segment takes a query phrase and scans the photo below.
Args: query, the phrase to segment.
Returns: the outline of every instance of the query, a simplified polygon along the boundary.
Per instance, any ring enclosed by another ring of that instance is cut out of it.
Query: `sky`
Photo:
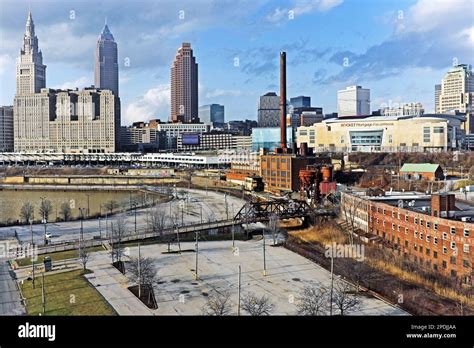
[[[258,98],[267,92],[279,90],[279,51],[287,51],[287,96],[311,95],[313,106],[323,107],[325,113],[337,112],[337,91],[355,83],[371,90],[371,110],[378,110],[381,106],[401,103],[422,102],[426,112],[434,112],[434,88],[454,63],[472,64],[474,60],[474,1],[470,0],[175,0],[69,0],[0,0],[0,105],[12,105],[15,92],[15,62],[22,44],[28,10],[31,9],[47,75],[46,83],[49,88],[82,88],[94,84],[94,56],[96,41],[106,21],[118,45],[122,125],[157,118],[168,120],[170,113],[170,66],[181,42],[190,42],[199,67],[199,105],[217,103],[225,105],[226,120],[256,119]]]

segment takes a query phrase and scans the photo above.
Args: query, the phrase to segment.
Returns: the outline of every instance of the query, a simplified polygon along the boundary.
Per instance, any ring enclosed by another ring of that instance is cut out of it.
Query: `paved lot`
[[[190,315],[200,315],[207,299],[205,295],[217,291],[231,291],[233,312],[237,311],[237,293],[238,265],[242,266],[242,296],[251,291],[259,296],[266,295],[275,306],[274,315],[296,315],[295,301],[291,301],[292,297],[297,298],[299,292],[305,284],[313,283],[328,288],[330,284],[330,273],[316,264],[292,252],[280,247],[270,247],[271,239],[267,237],[267,251],[266,256],[267,276],[262,276],[263,262],[262,241],[236,241],[239,252],[233,253],[230,241],[199,243],[199,280],[192,279],[195,266],[195,252],[184,252],[180,254],[163,254],[167,249],[166,245],[148,245],[141,248],[142,255],[153,258],[158,271],[159,284],[154,286],[159,308],[155,310],[143,309],[141,303],[127,292],[124,278],[119,274],[119,280],[116,276],[118,272],[110,264],[110,257],[105,253],[94,253],[90,267],[95,273],[95,281],[102,284],[97,288],[120,314]],[[351,314],[361,315],[407,315],[404,311],[376,298],[363,297],[361,309]],[[194,243],[181,243],[181,250],[194,249]],[[130,248],[130,256],[136,256],[139,248]],[[176,244],[173,250],[178,250]]]
[[[3,260],[0,260],[0,315],[22,315],[26,313],[24,308],[21,302],[21,297],[14,280],[11,275],[7,262]]]
[[[229,217],[233,217],[244,204],[244,200],[228,195],[227,198],[227,213],[225,207],[225,198],[224,194],[218,192],[190,189],[178,189],[178,200],[174,200],[168,203],[163,203],[158,205],[158,209],[162,209],[167,215],[167,222],[170,223],[170,216],[174,216],[180,224],[183,220],[185,224],[201,222],[201,204],[202,206],[202,220],[205,222],[226,219],[228,211]],[[52,233],[52,243],[71,240],[78,240],[80,236],[80,229],[81,225],[80,221],[70,221],[72,222],[54,223],[47,224],[47,231]],[[99,219],[83,220],[83,231],[85,239],[91,239],[95,236],[105,236],[106,232],[105,218],[102,217],[99,225]],[[0,228],[0,235],[4,232],[11,234],[16,230],[19,240],[23,243],[31,243],[31,235],[30,226],[21,225]],[[110,232],[110,223],[114,221],[118,216],[124,215],[127,222],[128,229],[133,231],[135,227],[135,216],[133,210],[125,213],[116,215],[108,219],[107,228]],[[35,244],[40,245],[44,244],[44,225],[33,225],[33,237]],[[139,209],[137,212],[137,230],[143,230],[146,226],[146,209]],[[188,195],[184,194],[188,191]]]

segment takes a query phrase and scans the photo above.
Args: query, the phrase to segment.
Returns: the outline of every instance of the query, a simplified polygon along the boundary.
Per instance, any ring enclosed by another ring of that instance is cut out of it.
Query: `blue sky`
[[[384,104],[422,102],[427,112],[433,111],[434,87],[454,62],[473,64],[474,58],[474,2],[469,0],[251,0],[127,1],[123,0],[69,1],[0,0],[0,105],[11,105],[15,91],[15,60],[20,50],[28,8],[32,11],[40,46],[47,69],[47,86],[54,88],[79,88],[93,84],[93,60],[96,41],[106,18],[110,29],[119,45],[120,85],[123,124],[153,118],[167,119],[169,115],[169,68],[177,49],[183,41],[191,42],[199,67],[199,104],[220,103],[226,105],[226,119],[256,119],[258,97],[269,91],[278,91],[278,52],[286,49],[288,65],[288,96],[310,95],[314,106],[322,106],[327,113],[336,111],[336,91],[349,85],[358,84],[371,89],[372,111]]]

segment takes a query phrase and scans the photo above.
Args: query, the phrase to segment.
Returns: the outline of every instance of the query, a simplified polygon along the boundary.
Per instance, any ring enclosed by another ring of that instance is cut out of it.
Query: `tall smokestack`
[[[286,102],[287,98],[286,93],[286,52],[280,52],[280,133],[280,138],[281,142],[280,147],[285,149],[287,146],[286,129]]]

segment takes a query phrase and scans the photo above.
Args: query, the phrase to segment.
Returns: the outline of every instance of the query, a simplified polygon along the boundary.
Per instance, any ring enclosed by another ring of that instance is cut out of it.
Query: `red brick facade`
[[[360,204],[360,210],[367,210],[367,226],[359,226],[365,231],[378,236],[398,250],[407,257],[447,276],[459,277],[463,282],[471,284],[474,258],[474,223],[457,221],[412,211],[407,209],[395,207],[386,203],[370,200],[360,197],[366,204]],[[362,211],[358,215],[365,215]]]

